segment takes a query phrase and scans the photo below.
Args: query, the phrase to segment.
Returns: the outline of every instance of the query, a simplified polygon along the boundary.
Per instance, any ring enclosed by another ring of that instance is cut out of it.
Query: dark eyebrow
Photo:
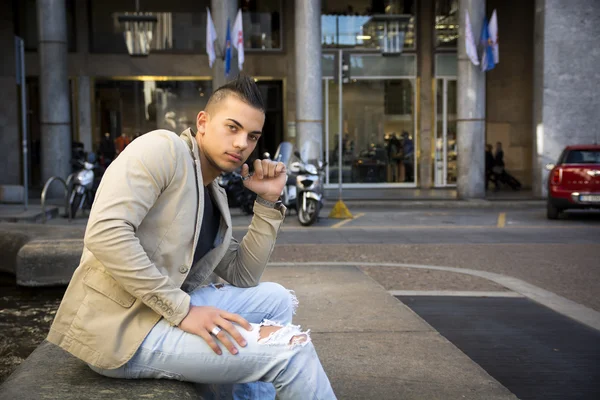
[[[241,123],[231,118],[228,118],[226,119],[232,122],[237,125],[240,129],[244,129],[244,128]],[[252,131],[254,132],[250,132],[250,134],[261,135],[262,135],[262,132],[260,131]]]

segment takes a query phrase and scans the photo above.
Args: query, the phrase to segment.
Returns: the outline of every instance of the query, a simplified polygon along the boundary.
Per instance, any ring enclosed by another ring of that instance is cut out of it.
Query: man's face
[[[201,111],[197,118],[197,133],[196,137],[201,153],[212,168],[219,172],[232,172],[243,164],[254,150],[261,135],[265,119],[264,113],[241,100],[236,95],[230,95],[211,107],[209,111]]]

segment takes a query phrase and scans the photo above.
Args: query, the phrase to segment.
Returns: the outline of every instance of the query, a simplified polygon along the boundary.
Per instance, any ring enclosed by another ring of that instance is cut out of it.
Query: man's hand
[[[273,202],[277,201],[280,197],[287,179],[285,164],[266,159],[261,161],[257,159],[254,163],[254,174],[248,179],[244,181],[244,186],[264,199]],[[249,177],[249,167],[245,163],[242,168],[242,177]]]
[[[232,354],[237,354],[238,350],[227,335],[226,332],[242,347],[246,347],[246,342],[238,330],[232,323],[233,321],[249,331],[252,330],[251,324],[239,315],[227,312],[211,306],[191,306],[187,316],[179,323],[179,328],[186,332],[198,335],[203,338],[216,354],[221,355],[221,350],[217,344],[215,338],[221,341],[230,352]],[[216,326],[222,330],[215,337],[211,332]]]

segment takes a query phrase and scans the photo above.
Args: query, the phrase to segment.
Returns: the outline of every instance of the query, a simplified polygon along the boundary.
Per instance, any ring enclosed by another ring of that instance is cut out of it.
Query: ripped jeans
[[[91,367],[95,371],[108,377],[133,379],[148,378],[166,378],[212,385],[217,398],[252,399],[274,399],[276,392],[279,399],[336,399],[308,334],[290,323],[298,302],[293,293],[275,283],[266,282],[251,288],[238,288],[230,285],[214,284],[198,288],[191,293],[191,305],[213,306],[242,316],[252,324],[253,331],[238,328],[247,342],[247,347],[236,346],[240,352],[234,356],[217,340],[223,354],[217,356],[201,337],[185,332],[161,319],[148,335],[130,361],[120,368],[107,370]],[[273,325],[282,326],[280,330],[264,338],[260,336],[260,327]]]

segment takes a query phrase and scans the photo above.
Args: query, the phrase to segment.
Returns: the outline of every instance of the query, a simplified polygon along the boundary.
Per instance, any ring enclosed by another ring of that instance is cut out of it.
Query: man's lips
[[[225,153],[232,159],[241,162],[242,160],[242,156],[235,153]]]

